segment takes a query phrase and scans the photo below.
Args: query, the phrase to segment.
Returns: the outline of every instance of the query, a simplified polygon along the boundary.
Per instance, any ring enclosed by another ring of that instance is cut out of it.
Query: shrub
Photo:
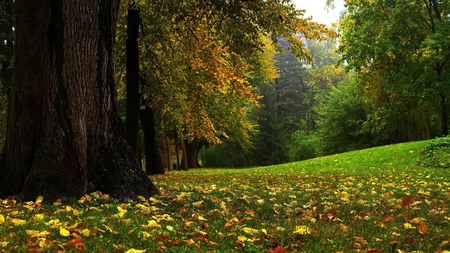
[[[316,144],[313,135],[309,135],[304,132],[305,131],[299,130],[292,134],[291,141],[291,145],[289,149],[289,157],[291,161],[299,161],[308,159],[316,157],[316,147],[315,149]]]
[[[421,158],[420,162],[422,166],[426,167],[439,168],[450,168],[450,136],[445,137],[439,137],[432,140],[425,148],[421,150]]]

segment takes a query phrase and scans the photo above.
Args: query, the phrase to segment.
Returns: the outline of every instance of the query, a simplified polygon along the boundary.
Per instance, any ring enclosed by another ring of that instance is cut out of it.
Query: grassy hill
[[[59,249],[68,252],[287,252],[450,252],[450,213],[448,205],[450,198],[450,170],[424,168],[418,165],[420,151],[429,141],[423,141],[380,147],[330,156],[299,162],[266,167],[239,169],[203,169],[169,172],[165,175],[153,176],[152,179],[161,191],[161,195],[137,201],[120,202],[100,193],[91,194],[70,205],[62,203],[42,207],[39,202],[31,203],[15,203],[10,200],[3,200],[1,206],[0,252],[54,252]]]

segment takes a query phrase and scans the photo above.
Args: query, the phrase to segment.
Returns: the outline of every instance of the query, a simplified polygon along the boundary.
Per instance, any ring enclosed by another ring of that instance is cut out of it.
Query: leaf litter
[[[165,175],[153,176],[152,179],[161,191],[160,195],[146,199],[141,197],[136,200],[119,201],[99,192],[92,193],[70,203],[59,200],[52,205],[42,204],[42,196],[31,202],[19,203],[13,198],[0,200],[0,224],[3,228],[0,233],[0,252],[177,252],[181,251],[198,252],[371,252],[450,252],[450,214],[448,204],[450,200],[450,184],[447,178],[419,167],[413,167],[395,171],[377,170],[371,173],[347,172],[335,167],[331,170],[314,170],[284,167],[272,167],[236,170],[195,170],[184,172],[170,172]]]

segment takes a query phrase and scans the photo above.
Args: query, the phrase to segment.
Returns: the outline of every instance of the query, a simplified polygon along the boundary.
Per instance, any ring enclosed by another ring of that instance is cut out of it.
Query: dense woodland
[[[111,7],[113,32],[101,36],[114,36],[105,64],[115,69],[114,80],[107,80],[112,102],[118,100],[128,151],[147,174],[163,174],[165,170],[194,168],[202,166],[237,167],[277,164],[386,144],[426,139],[448,134],[448,102],[450,78],[450,0],[413,0],[345,1],[345,9],[340,22],[333,27],[317,24],[287,1],[193,1],[121,1],[119,5]],[[20,44],[33,29],[23,15],[31,1],[0,1],[0,49],[2,97],[0,124],[2,142],[6,138],[3,162],[14,154],[8,150],[17,149],[7,139],[18,138],[11,129],[14,118],[6,119],[6,114],[17,116],[17,107],[8,106],[8,101],[17,101],[19,69],[26,71],[23,62],[32,58]],[[71,18],[72,11],[49,4],[48,10],[42,7],[40,15],[58,12],[57,18],[43,21],[49,32],[62,31],[43,43],[53,46],[69,32],[54,23],[64,15]],[[7,180],[14,169],[0,166],[0,182]],[[105,123],[116,135],[123,136],[114,123]],[[71,52],[56,45],[56,53],[62,53],[66,58]],[[69,193],[76,196],[91,189],[87,180],[83,192]],[[64,119],[63,130],[69,132],[70,120]],[[104,0],[92,8],[106,9]],[[35,68],[29,75],[51,70]],[[28,168],[18,184],[22,185],[27,173],[34,170]],[[35,155],[28,155],[32,169]],[[34,145],[30,151],[43,155]],[[19,185],[13,194],[24,193]],[[90,178],[90,168],[87,164],[85,174]],[[95,173],[96,180],[108,180],[99,175]],[[75,127],[73,132],[86,130]],[[34,54],[43,53],[37,49]],[[114,74],[108,70],[105,75]],[[33,122],[47,122],[41,119]]]

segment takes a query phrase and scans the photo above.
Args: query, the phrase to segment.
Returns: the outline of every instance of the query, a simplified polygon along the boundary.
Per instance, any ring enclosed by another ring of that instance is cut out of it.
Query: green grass
[[[161,195],[132,202],[121,203],[98,193],[71,205],[42,205],[31,202],[16,204],[11,200],[3,200],[1,206],[0,252],[82,252],[177,252],[394,252],[445,252],[450,250],[450,213],[448,205],[450,198],[450,170],[424,168],[418,165],[420,151],[429,142],[423,141],[388,146],[346,153],[299,162],[259,168],[237,169],[201,169],[179,172],[172,172],[151,178],[160,189]]]

